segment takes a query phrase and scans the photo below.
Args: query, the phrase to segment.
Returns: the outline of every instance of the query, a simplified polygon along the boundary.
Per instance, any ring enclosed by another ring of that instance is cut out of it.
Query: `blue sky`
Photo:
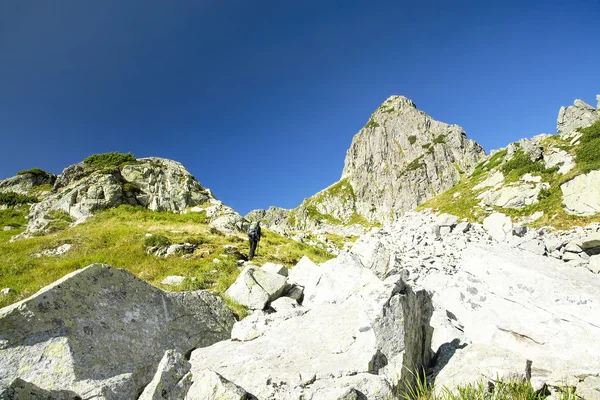
[[[290,208],[340,178],[346,149],[376,107],[392,94],[405,95],[437,120],[458,124],[488,151],[524,137],[555,132],[558,109],[578,98],[596,106],[595,95],[600,93],[600,3],[596,0],[551,1],[347,1],[119,0],[4,1],[0,2],[0,179],[15,175],[19,170],[37,167],[56,173],[91,154],[112,151],[131,152],[138,157],[157,156],[178,160],[220,199],[242,213],[272,205]]]

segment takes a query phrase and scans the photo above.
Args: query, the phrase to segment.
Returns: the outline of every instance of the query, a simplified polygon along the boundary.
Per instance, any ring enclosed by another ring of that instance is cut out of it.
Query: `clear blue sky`
[[[554,133],[558,108],[580,98],[593,105],[600,90],[600,4],[599,0],[489,1],[346,1],[118,0],[87,1],[5,0],[0,3],[0,180],[35,166],[56,173],[91,154],[112,151],[131,152],[138,157],[157,156],[179,160],[216,196],[242,213],[274,205],[290,208],[340,178],[346,149],[377,106],[392,94],[405,95],[437,120],[458,124],[487,151],[542,132]]]

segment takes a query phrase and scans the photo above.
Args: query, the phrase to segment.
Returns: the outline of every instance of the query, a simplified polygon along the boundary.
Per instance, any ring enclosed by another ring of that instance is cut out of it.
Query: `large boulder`
[[[98,398],[113,399],[133,398],[149,383],[166,350],[173,349],[183,354],[193,349],[210,345],[218,341],[229,338],[235,318],[232,312],[221,299],[205,291],[174,293],[166,293],[137,278],[127,271],[101,264],[95,264],[70,274],[43,289],[29,298],[0,310],[0,383],[19,378],[48,391],[69,390],[87,398],[95,394]]]
[[[316,269],[306,285],[305,306],[272,314],[255,313],[250,318],[255,320],[247,326],[259,327],[261,331],[241,341],[221,342],[193,352],[190,359],[193,379],[208,368],[260,399],[277,398],[286,399],[291,398],[335,399],[352,389],[369,399],[390,399],[400,382],[389,379],[388,374],[411,380],[408,370],[415,371],[426,365],[431,356],[429,342],[432,333],[428,323],[432,310],[429,293],[422,291],[415,291],[400,281],[398,276],[382,281],[371,271],[363,267],[358,257],[343,252],[338,258],[328,261]],[[269,329],[262,329],[266,323]]]
[[[281,296],[287,286],[287,277],[276,273],[270,273],[248,264],[242,271],[234,283],[226,290],[226,295],[237,302],[251,309],[260,310],[264,309],[269,302],[274,300]]]
[[[600,170],[597,170],[578,176],[560,186],[563,196],[563,204],[567,213],[582,216],[589,216],[600,213]]]
[[[512,236],[513,225],[510,217],[504,214],[495,212],[490,215],[484,219],[483,224],[484,229],[496,240],[501,242],[506,240]]]
[[[580,128],[589,126],[600,119],[600,111],[595,109],[581,100],[577,99],[572,106],[566,107],[561,107],[559,113],[557,121],[557,130],[560,136],[568,139],[577,135],[577,129]]]

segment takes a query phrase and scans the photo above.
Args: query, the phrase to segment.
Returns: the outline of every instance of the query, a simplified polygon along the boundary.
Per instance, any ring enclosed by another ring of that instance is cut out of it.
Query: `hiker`
[[[261,237],[261,230],[259,221],[255,221],[251,223],[247,233],[248,233],[249,242],[250,246],[250,250],[248,259],[251,260],[254,256],[257,247]]]

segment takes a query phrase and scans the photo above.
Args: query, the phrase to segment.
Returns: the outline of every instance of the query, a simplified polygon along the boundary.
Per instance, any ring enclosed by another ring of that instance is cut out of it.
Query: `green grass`
[[[553,175],[558,171],[558,167],[546,168],[542,160],[532,161],[529,155],[525,153],[522,149],[519,149],[513,156],[512,158],[503,164],[500,168],[505,177],[505,182],[513,182],[518,180],[523,176],[528,173],[539,175],[541,175],[544,181],[552,180],[554,177]]]
[[[29,206],[22,206],[18,208],[14,207],[10,207],[4,210],[0,210],[0,242],[4,242],[8,241],[11,237],[19,234],[23,232],[27,223],[27,219],[25,217],[29,211]],[[6,226],[12,226],[14,229],[7,231],[2,230]]]
[[[91,167],[96,168],[103,168],[113,166],[118,166],[122,165],[126,163],[133,163],[137,161],[134,155],[130,153],[109,152],[107,153],[99,154],[95,154],[90,156],[86,158],[83,162]]]
[[[422,167],[421,160],[423,159],[423,155],[421,155],[409,163],[401,173],[401,175],[411,171],[416,170]]]
[[[380,126],[380,124],[376,122],[373,118],[372,116],[367,123],[364,128],[375,128]]]
[[[0,194],[0,205],[15,206],[22,204],[26,204],[39,202],[39,198],[32,196],[19,194],[14,192],[4,192]]]
[[[51,174],[47,172],[42,169],[38,168],[31,168],[33,169],[23,170],[17,172],[17,175],[23,175],[28,174],[40,176],[50,176]]]
[[[600,169],[600,120],[586,128],[578,129],[582,134],[579,145],[575,152],[575,161],[581,173],[586,173],[590,171]]]
[[[408,140],[411,145],[415,143],[417,139],[418,138],[414,135],[410,135],[412,136],[408,136]]]
[[[464,385],[459,386],[452,391],[445,387],[441,388],[438,395],[433,385],[424,378],[418,379],[415,387],[410,387],[401,392],[399,398],[407,400],[517,400],[544,400],[547,396],[542,393],[536,392],[529,382],[520,379],[506,380],[499,379],[493,380],[491,385],[481,380]],[[572,387],[565,385],[557,389],[559,400],[575,400],[579,399]]]
[[[346,226],[357,224],[361,225],[366,228],[377,227],[381,227],[382,225],[380,222],[367,220],[365,217],[355,212],[344,224]]]
[[[0,297],[0,308],[33,294],[41,288],[69,273],[93,263],[105,263],[128,270],[154,285],[170,290],[186,290],[205,289],[221,295],[236,278],[239,273],[236,259],[224,253],[223,247],[228,244],[237,246],[243,254],[247,254],[249,250],[246,234],[227,235],[217,234],[207,226],[205,213],[175,214],[171,212],[157,212],[134,206],[121,206],[115,209],[101,211],[84,223],[50,234],[9,242],[10,236],[0,236],[0,288],[10,287],[15,290],[8,296]],[[292,267],[305,254],[318,264],[334,257],[330,253],[289,239],[265,229],[254,262],[259,265],[270,261]],[[171,243],[181,243],[195,239],[201,244],[196,253],[186,257],[173,256],[167,258],[146,254],[146,233],[165,236]],[[31,255],[46,249],[55,248],[65,243],[74,245],[70,251],[59,257],[44,256],[37,258]],[[167,275],[182,275],[190,278],[182,287],[163,287],[160,283]],[[8,210],[0,211],[0,221],[14,221],[24,225],[24,211],[14,212]],[[218,263],[212,262],[216,258],[220,259]],[[16,230],[11,230],[10,235],[14,235]]]
[[[482,174],[490,171],[500,165],[504,160],[507,154],[508,149],[504,149],[497,152],[487,160],[477,165],[473,172],[471,176],[476,177]]]

